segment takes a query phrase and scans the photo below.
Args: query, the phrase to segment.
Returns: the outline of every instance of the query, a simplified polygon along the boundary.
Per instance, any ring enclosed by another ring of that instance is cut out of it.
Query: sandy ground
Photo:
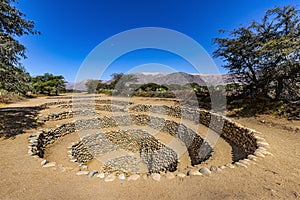
[[[258,158],[258,161],[245,168],[225,169],[219,173],[213,173],[210,177],[200,176],[187,177],[183,179],[177,178],[170,180],[163,178],[158,182],[151,179],[140,179],[136,181],[124,181],[118,180],[108,183],[98,178],[89,179],[86,177],[76,175],[77,165],[70,162],[64,149],[73,141],[78,139],[76,134],[71,134],[54,143],[52,147],[48,149],[46,155],[47,159],[52,160],[59,159],[57,168],[42,168],[40,164],[41,160],[33,158],[27,154],[28,137],[30,133],[34,133],[39,127],[29,128],[26,127],[25,133],[14,136],[7,139],[0,139],[0,185],[0,199],[300,199],[300,122],[280,119],[270,116],[257,116],[259,117],[241,118],[235,120],[243,125],[262,132],[264,137],[270,145],[270,152],[275,156],[268,156],[264,158]],[[46,101],[57,101],[57,99],[38,98],[16,104],[9,105],[10,108],[31,106],[40,104]],[[63,166],[69,166],[76,169],[64,171],[60,169]],[[140,103],[153,103],[152,99],[144,100],[139,99]],[[52,122],[43,126],[54,126],[62,122]],[[219,151],[219,158],[227,156],[229,154]],[[8,108],[1,107],[0,111]],[[1,116],[6,112],[0,112]]]

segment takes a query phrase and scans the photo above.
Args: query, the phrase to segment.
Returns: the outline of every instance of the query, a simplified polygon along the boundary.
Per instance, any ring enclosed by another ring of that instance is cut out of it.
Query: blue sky
[[[63,75],[67,81],[72,82],[75,80],[76,74],[82,63],[88,54],[100,43],[110,37],[123,31],[135,28],[144,27],[161,27],[175,30],[187,35],[197,41],[211,56],[216,47],[212,42],[213,38],[223,36],[217,32],[221,29],[231,30],[242,24],[250,23],[254,19],[256,20],[261,18],[266,10],[275,6],[292,5],[297,5],[297,0],[220,0],[216,1],[188,0],[89,0],[82,1],[76,0],[50,0],[46,1],[36,0],[19,0],[18,8],[26,14],[28,19],[35,21],[37,29],[43,33],[40,35],[28,36],[24,36],[18,39],[28,48],[27,54],[28,59],[22,61],[27,71],[34,75],[42,74],[46,72]],[[189,63],[173,53],[152,49],[145,49],[131,52],[118,58],[109,68],[101,79],[110,79],[109,75],[114,72],[126,72],[130,70],[135,66],[151,63],[158,63],[169,66],[178,71],[183,71],[191,73],[195,73]],[[222,63],[219,59],[214,59],[221,73],[227,73],[221,67]],[[158,70],[149,68],[149,71]]]

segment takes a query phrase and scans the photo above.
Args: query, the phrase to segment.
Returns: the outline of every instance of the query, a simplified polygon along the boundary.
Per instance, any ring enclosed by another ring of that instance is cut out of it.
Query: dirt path
[[[263,137],[267,140],[270,145],[270,152],[275,156],[269,156],[265,158],[258,158],[257,162],[245,168],[225,169],[219,173],[215,173],[208,177],[187,177],[183,179],[176,178],[171,180],[163,179],[158,182],[151,179],[146,180],[142,179],[135,181],[123,181],[117,180],[113,182],[107,183],[97,178],[89,179],[83,176],[76,176],[74,171],[62,171],[59,167],[53,168],[42,168],[40,165],[41,159],[35,159],[27,154],[28,134],[34,130],[30,130],[23,134],[18,134],[8,139],[0,139],[0,186],[0,199],[223,199],[300,199],[300,133],[296,130],[300,126],[299,122],[292,122],[267,116],[235,119],[240,123],[263,133]],[[19,107],[35,105],[45,101],[45,99],[34,99],[27,102],[9,105],[9,107]],[[65,144],[61,142],[61,148],[65,148]],[[70,141],[74,138],[70,135]],[[52,99],[46,101],[56,101]]]

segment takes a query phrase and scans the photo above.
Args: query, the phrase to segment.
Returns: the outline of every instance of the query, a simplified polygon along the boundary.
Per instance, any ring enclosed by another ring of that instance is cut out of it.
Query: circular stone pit
[[[221,137],[230,144],[236,146],[239,154],[239,159],[232,162],[238,167],[242,167],[247,168],[250,162],[256,161],[257,157],[263,157],[271,154],[265,149],[270,146],[262,137],[258,137],[259,132],[244,127],[225,117],[204,110],[183,108],[176,106],[135,104],[132,102],[104,100],[96,100],[95,110],[102,111],[123,113],[129,109],[130,114],[124,114],[107,117],[99,117],[96,119],[91,119],[79,120],[61,125],[54,129],[50,129],[44,130],[30,136],[29,141],[29,149],[28,153],[33,156],[37,155],[43,159],[45,150],[49,144],[53,144],[56,139],[75,131],[79,126],[81,130],[97,128],[126,127],[136,125],[142,127],[139,129],[122,129],[111,131],[102,131],[83,137],[81,141],[74,143],[70,148],[70,157],[81,165],[108,152],[117,151],[125,151],[126,155],[120,156],[109,160],[103,164],[103,168],[98,170],[107,174],[124,175],[127,177],[133,174],[139,174],[143,173],[148,174],[161,173],[170,175],[172,171],[176,173],[178,162],[178,156],[174,150],[162,143],[151,134],[144,130],[142,126],[149,126],[154,129],[159,129],[182,141],[187,148],[191,161],[191,166],[196,166],[209,159],[213,152],[213,148],[196,132],[184,125],[170,120],[150,115],[149,113],[159,114],[163,111],[168,116],[180,118],[209,126],[213,130],[219,130],[219,127],[211,126],[211,121],[215,120],[224,121]],[[75,115],[85,115],[87,116],[100,114],[86,107],[85,112],[80,111],[80,107],[72,111],[63,111],[59,113],[53,113],[46,117],[45,121],[71,118]],[[60,101],[44,104],[40,106],[45,108],[56,105],[62,109],[70,108],[72,101]],[[232,168],[235,166],[227,163],[222,166],[215,166],[210,169],[217,172],[227,167]],[[210,170],[206,168],[201,168],[198,173],[210,174]],[[177,173],[177,177],[183,177],[182,173]],[[104,142],[109,142],[110,146]],[[189,174],[187,170],[184,174]],[[129,153],[133,155],[127,155]]]

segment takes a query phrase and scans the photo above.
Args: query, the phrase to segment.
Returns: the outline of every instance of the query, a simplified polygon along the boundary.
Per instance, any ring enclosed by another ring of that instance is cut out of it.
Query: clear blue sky
[[[51,0],[47,1],[35,0],[19,0],[17,7],[27,15],[27,19],[35,21],[37,29],[42,32],[42,35],[28,36],[24,36],[19,39],[28,49],[27,53],[28,59],[24,60],[23,63],[27,71],[34,75],[42,74],[46,72],[62,75],[70,82],[74,81],[78,69],[85,58],[99,43],[112,36],[118,33],[129,29],[143,27],[160,27],[172,29],[183,33],[200,43],[211,56],[216,47],[212,43],[213,38],[222,36],[217,31],[221,29],[231,30],[237,27],[241,24],[246,24],[250,22],[254,19],[260,19],[266,10],[275,6],[292,5],[297,5],[297,0],[205,0],[92,0]],[[174,67],[177,71],[195,72],[186,67],[187,63],[181,58],[170,53],[157,50],[139,50],[128,54],[121,57],[113,63],[110,69],[102,79],[109,79],[109,74],[115,72],[125,72],[134,66],[150,63],[159,63]],[[222,74],[227,72],[221,68],[221,61],[214,59]]]

